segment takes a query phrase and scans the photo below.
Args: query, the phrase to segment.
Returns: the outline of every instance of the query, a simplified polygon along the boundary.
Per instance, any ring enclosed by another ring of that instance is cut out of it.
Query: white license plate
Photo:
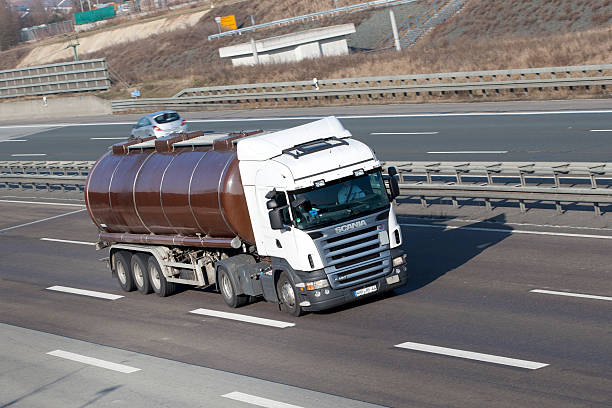
[[[377,291],[377,285],[373,285],[373,286],[366,287],[361,289],[355,290],[354,294],[356,298],[357,297],[367,294],[372,293]]]
[[[400,278],[399,279],[399,275],[394,275],[390,277],[387,277],[386,280],[387,284],[393,284],[399,282]]]

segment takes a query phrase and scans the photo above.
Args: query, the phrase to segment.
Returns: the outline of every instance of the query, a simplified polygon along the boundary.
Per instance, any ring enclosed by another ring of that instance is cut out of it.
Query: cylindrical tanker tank
[[[116,145],[96,162],[89,174],[85,190],[86,206],[93,221],[99,228],[101,241],[216,247],[239,246],[241,242],[254,243],[254,237],[238,166],[238,161],[233,140],[250,135],[246,133],[223,135],[204,135],[200,132],[195,134],[177,135],[160,139],[141,139]]]

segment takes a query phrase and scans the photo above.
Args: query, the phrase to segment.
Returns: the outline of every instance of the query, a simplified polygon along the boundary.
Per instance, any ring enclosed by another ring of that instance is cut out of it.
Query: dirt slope
[[[79,38],[79,43],[78,52],[81,54],[88,54],[95,53],[110,46],[116,46],[131,42],[136,42],[140,40],[145,40],[154,34],[165,33],[183,29],[188,29],[198,23],[203,16],[207,14],[210,10],[205,10],[194,13],[182,15],[119,27]],[[20,61],[18,67],[41,65],[63,60],[71,58],[73,53],[72,48],[67,48],[64,42],[51,44],[35,47]]]

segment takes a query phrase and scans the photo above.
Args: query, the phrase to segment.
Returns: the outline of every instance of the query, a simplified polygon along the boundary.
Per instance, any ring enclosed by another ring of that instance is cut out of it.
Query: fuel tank
[[[112,150],[99,159],[90,171],[84,193],[87,208],[91,218],[100,230],[101,240],[120,242],[173,243],[180,245],[191,245],[196,242],[203,246],[230,246],[214,244],[221,242],[230,243],[235,247],[237,242],[255,243],[254,237],[239,170],[234,140],[251,135],[258,131],[227,134],[205,134],[198,132],[171,135],[160,139],[151,138],[135,140],[111,146]]]

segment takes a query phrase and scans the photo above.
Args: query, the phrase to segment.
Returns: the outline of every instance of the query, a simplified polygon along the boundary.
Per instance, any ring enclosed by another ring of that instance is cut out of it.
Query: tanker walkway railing
[[[424,208],[429,205],[428,200],[450,199],[453,206],[460,207],[459,199],[482,200],[487,209],[493,209],[497,202],[511,200],[517,202],[522,212],[527,212],[527,206],[535,203],[550,202],[558,212],[562,212],[564,203],[589,203],[597,215],[602,215],[601,204],[612,205],[612,163],[514,162],[418,162],[390,161],[384,163],[385,168],[392,166],[397,168],[401,191],[401,201],[416,197]],[[0,188],[13,188],[37,190],[43,188],[47,190],[83,190],[86,181],[87,174],[93,163],[84,161],[76,162],[32,162],[0,161]]]
[[[112,109],[115,113],[132,110],[173,109],[186,109],[211,106],[270,103],[284,103],[290,101],[315,101],[350,100],[365,101],[382,98],[391,101],[415,95],[431,95],[435,92],[452,93],[481,91],[485,95],[489,93],[496,94],[503,90],[514,92],[527,92],[531,89],[563,88],[572,90],[576,87],[612,86],[612,64],[597,65],[535,68],[500,70],[460,72],[354,78],[328,79],[318,80],[316,86],[310,81],[245,84],[184,89],[171,98],[152,98],[121,100],[112,101]]]

